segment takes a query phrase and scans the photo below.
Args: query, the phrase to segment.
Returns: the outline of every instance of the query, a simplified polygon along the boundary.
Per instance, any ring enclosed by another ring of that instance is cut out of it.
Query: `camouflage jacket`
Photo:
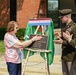
[[[62,37],[61,38],[63,39],[62,48],[62,58],[61,56],[62,60],[69,62],[67,61],[73,61],[75,54],[75,52],[76,48],[75,50],[76,46],[76,24],[72,21],[67,25],[65,25],[65,26],[61,28],[61,33]],[[69,31],[71,35],[72,33],[73,35],[72,40],[69,42],[63,38],[63,32],[66,32],[64,31]]]

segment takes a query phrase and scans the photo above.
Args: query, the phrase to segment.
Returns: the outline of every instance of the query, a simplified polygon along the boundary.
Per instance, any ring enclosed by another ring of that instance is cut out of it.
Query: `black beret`
[[[64,16],[72,13],[72,9],[62,9],[64,10],[59,10],[59,18],[62,16]]]

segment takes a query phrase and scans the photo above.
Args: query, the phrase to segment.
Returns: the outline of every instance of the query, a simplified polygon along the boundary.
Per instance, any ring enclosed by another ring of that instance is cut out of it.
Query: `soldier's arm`
[[[62,44],[65,45],[67,45],[69,43],[65,40],[63,40]]]
[[[68,44],[67,39],[66,41],[63,37],[63,33],[65,30],[64,29],[66,28],[62,28],[61,31],[61,39],[63,40],[62,44],[65,45],[67,45]]]
[[[67,45],[68,44],[67,39],[66,41],[63,37],[63,33],[62,35],[63,31],[61,28],[61,33],[57,32],[54,34],[56,38],[56,40],[54,40],[54,43],[59,44]]]
[[[69,43],[71,45],[75,48],[76,48],[76,39],[72,39]]]
[[[72,38],[70,42],[68,43],[71,45],[76,48],[76,26],[74,26],[72,30],[73,37]]]

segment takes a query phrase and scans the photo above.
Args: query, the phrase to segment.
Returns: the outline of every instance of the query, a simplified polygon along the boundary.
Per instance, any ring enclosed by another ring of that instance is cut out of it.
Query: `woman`
[[[28,46],[35,41],[39,40],[43,37],[40,36],[36,36],[29,40],[22,42],[19,41],[15,34],[17,33],[18,27],[18,23],[14,21],[10,21],[7,26],[7,31],[4,37],[5,53],[5,59],[7,66],[7,70],[8,68],[9,75],[21,75],[21,60],[22,62],[21,57],[21,49]]]

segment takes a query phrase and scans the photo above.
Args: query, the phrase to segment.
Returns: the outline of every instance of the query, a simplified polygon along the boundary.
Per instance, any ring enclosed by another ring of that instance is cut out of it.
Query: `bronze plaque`
[[[42,36],[42,39],[34,42],[30,46],[28,46],[29,48],[45,49],[46,50],[47,49],[47,43],[48,43],[48,36],[45,35],[39,35],[39,36]],[[29,39],[31,39],[32,37],[37,36],[35,34],[32,34],[30,35]],[[37,34],[38,35],[38,34]]]

